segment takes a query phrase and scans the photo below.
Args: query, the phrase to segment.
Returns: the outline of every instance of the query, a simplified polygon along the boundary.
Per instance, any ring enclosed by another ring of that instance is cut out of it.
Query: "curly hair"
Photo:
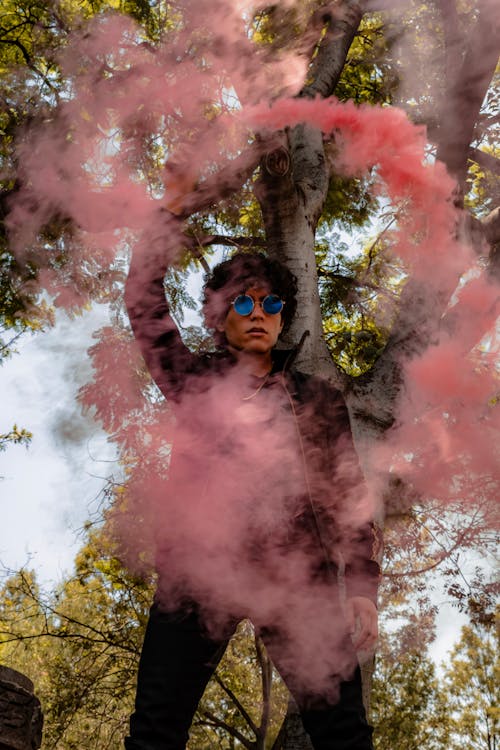
[[[296,309],[297,279],[285,266],[278,261],[270,258],[262,253],[239,252],[227,260],[222,262],[213,268],[210,274],[206,274],[203,292],[203,311],[207,326],[213,330],[225,319],[231,300],[240,293],[253,286],[264,285],[269,287],[270,292],[278,295],[285,303],[282,313],[283,331],[288,328],[295,314]],[[224,338],[218,337],[216,332],[217,343],[222,345]]]

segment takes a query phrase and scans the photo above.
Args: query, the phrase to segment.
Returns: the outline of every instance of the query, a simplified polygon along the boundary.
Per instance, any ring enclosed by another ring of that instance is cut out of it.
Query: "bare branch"
[[[204,235],[200,236],[196,235],[196,240],[201,247],[206,247],[210,245],[218,245],[240,247],[246,247],[251,248],[255,246],[265,247],[266,241],[264,237],[248,236],[238,236],[232,237],[221,235],[213,234],[211,235]]]
[[[236,696],[230,688],[226,685],[217,672],[215,672],[214,677],[215,680],[228,696],[235,705],[251,729],[254,733],[257,738],[258,735],[258,729],[250,716],[244,707]]]
[[[18,39],[0,39],[0,43],[8,44],[12,45],[16,47],[20,50],[23,57],[28,68],[41,78],[44,82],[51,90],[53,92],[57,94],[58,91],[42,72],[34,65],[27,49]]]
[[[264,741],[267,731],[270,718],[271,692],[272,688],[272,664],[265,651],[265,647],[259,637],[255,633],[254,639],[257,658],[261,671],[262,693],[262,708],[261,721],[259,729],[259,736]]]
[[[241,743],[248,750],[254,750],[254,742],[248,739],[240,732],[237,729],[220,719],[211,712],[207,710],[204,710],[201,715],[209,720],[203,723],[207,725],[222,728]]]

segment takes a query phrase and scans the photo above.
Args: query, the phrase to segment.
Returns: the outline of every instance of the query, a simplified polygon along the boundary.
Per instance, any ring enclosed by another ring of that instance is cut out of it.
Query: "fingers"
[[[344,613],[350,635],[353,637],[355,633],[357,625],[356,621],[356,617],[353,606],[352,601],[348,599],[345,606],[345,611]]]
[[[378,637],[378,617],[376,607],[370,600],[363,597],[355,597],[347,601],[346,612],[346,617],[353,644],[356,651],[373,651]]]
[[[353,632],[351,632],[352,640],[356,651],[370,651],[374,649],[378,635],[378,629],[373,626],[371,619],[364,620],[361,616],[357,618],[357,626]]]

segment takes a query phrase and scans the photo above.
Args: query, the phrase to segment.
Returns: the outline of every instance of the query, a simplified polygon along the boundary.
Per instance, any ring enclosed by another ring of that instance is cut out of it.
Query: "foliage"
[[[336,365],[350,375],[357,376],[369,371],[384,349],[397,307],[400,291],[403,285],[401,269],[387,257],[380,237],[376,238],[360,253],[354,255],[346,245],[329,235],[327,244],[323,241],[323,252],[319,253],[318,272],[320,283],[323,316],[324,336]]]
[[[74,572],[52,593],[46,594],[38,587],[34,573],[24,569],[10,576],[0,591],[0,658],[3,664],[22,671],[33,680],[45,714],[44,749],[72,750],[88,746],[120,750],[132,707],[139,654],[152,590],[152,582],[134,579],[123,569],[101,532],[88,526],[88,538],[77,557]],[[498,682],[498,658],[496,622],[490,608],[481,608],[473,602],[473,618],[452,650],[441,676],[427,655],[425,644],[415,650],[415,640],[401,641],[401,633],[393,630],[393,614],[385,612],[383,633],[373,679],[371,720],[375,728],[375,750],[411,749],[452,750],[465,747],[494,750],[498,741],[498,710],[495,687]],[[189,750],[203,750],[212,746],[227,750],[245,747],[251,750],[272,750],[286,707],[288,693],[253,633],[250,623],[242,622],[202,699],[191,730]],[[420,620],[414,626],[425,630],[430,625]]]
[[[209,683],[194,719],[188,746],[190,750],[206,747],[230,748],[243,746],[251,750],[271,750],[280,728],[286,710],[288,691],[271,664],[260,641],[255,637],[251,624],[243,620],[231,641],[213,679]]]
[[[445,698],[442,694],[442,687],[437,677],[434,663],[425,655],[425,651],[409,651],[396,661],[385,655],[378,656],[375,670],[371,697],[372,719],[375,728],[374,739],[375,750],[392,750],[396,748],[404,748],[408,750],[443,750],[449,747],[449,716]]]
[[[32,438],[32,434],[27,430],[23,428],[19,428],[15,424],[10,431],[0,435],[0,451],[5,450],[8,444],[21,444],[27,446]]]
[[[0,363],[14,352],[16,342],[23,333],[40,331],[47,325],[53,323],[53,312],[51,306],[36,293],[30,286],[35,277],[34,269],[28,268],[22,269],[11,254],[3,251],[0,246]]]
[[[1,602],[1,659],[3,663],[22,671],[34,681],[45,715],[44,748],[60,747],[77,749],[89,743],[101,748],[119,748],[133,703],[134,685],[143,630],[146,622],[151,585],[132,578],[111,555],[109,546],[94,531],[76,559],[75,574],[65,581],[52,594],[46,594],[38,587],[33,573],[22,570],[8,579],[3,588]]]
[[[22,570],[9,576],[0,592],[0,659],[3,664],[21,671],[33,680],[45,716],[43,749],[73,750],[89,746],[110,750],[121,749],[132,710],[139,656],[153,588],[152,579],[142,580],[132,577],[119,562],[108,539],[89,524],[86,531],[87,540],[76,557],[74,573],[49,594],[41,590],[32,571]],[[286,706],[287,692],[248,623],[244,621],[238,630],[205,693],[194,721],[189,750],[200,750],[208,746],[230,748],[238,737],[244,738],[250,750],[265,750],[270,748],[278,732]]]
[[[357,34],[350,49],[342,75],[336,88],[336,96],[342,101],[352,100],[359,104],[365,102],[391,104],[392,90],[395,84],[395,79],[389,47],[390,42],[387,35],[383,17],[378,13],[364,15]]]
[[[493,210],[500,202],[500,191],[498,174],[486,165],[483,166],[474,161],[470,164],[468,180],[469,190],[466,199],[466,206],[479,215],[487,214],[489,210]],[[481,150],[481,152],[492,156],[494,160],[500,159],[500,147],[486,144]]]
[[[28,447],[32,438],[32,433],[24,428],[19,428],[15,423],[12,428],[6,433],[0,434],[0,452],[5,451],[9,445],[16,444],[23,445]],[[0,479],[2,479],[1,475]]]
[[[498,747],[500,739],[500,708],[498,704],[498,685],[500,680],[499,639],[499,610],[488,618],[483,617],[481,622],[476,621],[462,628],[461,638],[451,651],[450,658],[445,666],[444,683],[449,703],[451,736],[449,744],[450,750],[458,750],[465,745],[472,750],[494,750]]]
[[[60,51],[66,47],[70,35],[82,28],[85,22],[110,10],[130,15],[141,27],[145,43],[154,45],[170,34],[173,44],[182,25],[181,11],[173,5],[132,0],[120,0],[77,3],[67,0],[63,3],[51,2],[7,3],[4,10],[0,59],[3,75],[0,123],[5,136],[1,153],[2,215],[7,213],[12,199],[20,186],[22,172],[15,146],[23,141],[26,126],[31,129],[54,115],[61,100],[68,96],[72,83],[61,74]],[[365,13],[335,92],[342,101],[385,103],[393,101],[398,82],[407,81],[409,63],[421,66],[428,73],[427,49],[435,44],[443,61],[443,21],[435,4],[410,3],[401,14]],[[323,283],[326,329],[334,358],[344,370],[357,374],[368,370],[382,350],[386,336],[387,320],[380,325],[366,314],[367,288],[358,296],[359,286],[350,284],[350,310],[338,305],[347,290]],[[320,37],[322,5],[313,1],[284,8],[276,6],[259,10],[248,22],[248,32],[257,46],[268,47],[275,55],[303,47],[301,54],[309,55]],[[38,269],[32,247],[30,264],[18,265],[4,241],[0,275],[0,322],[15,335],[28,327],[37,329],[51,323],[51,308],[37,294],[36,280]],[[368,222],[377,208],[362,181],[332,175],[317,240],[319,251],[340,228],[350,230]],[[230,234],[243,232],[247,237],[262,237],[262,227],[251,183],[246,183],[241,190],[226,198],[215,211],[192,220],[191,227],[196,236],[213,233],[216,228]],[[129,148],[127,158],[136,159],[137,176],[150,182],[151,189],[161,195],[165,160],[178,141],[177,124],[157,122],[150,133],[137,136],[132,120],[126,138],[140,137],[140,154]],[[433,57],[432,75],[412,76],[412,98],[406,102],[399,93],[397,101],[407,106],[419,122],[434,118],[433,102],[442,92],[440,69]],[[54,249],[52,265],[63,272],[68,242],[86,242],[75,235],[76,228],[56,213],[48,220],[38,240],[45,252]],[[119,274],[102,275],[96,267],[71,280],[86,287],[82,305],[90,299],[115,300]],[[493,175],[471,162],[469,205],[481,212],[489,202],[495,203]],[[479,143],[484,150],[494,153],[494,147],[488,139],[496,89],[493,85],[481,119]],[[371,287],[372,307],[394,294],[394,283],[388,270],[378,296]],[[461,34],[474,21],[476,12],[474,2],[459,7]],[[362,261],[352,266],[350,275],[360,276],[356,283],[374,283],[366,275],[366,265]],[[210,37],[203,47],[197,38],[197,53],[210,47]],[[426,81],[423,92],[418,91],[417,81]],[[400,55],[404,28],[405,55]],[[190,140],[196,137],[191,123]],[[380,253],[380,267],[387,259]],[[332,304],[335,292],[341,296]],[[344,264],[341,255],[335,263]],[[345,327],[342,319],[351,320]]]
[[[390,750],[401,747],[411,750],[421,748],[428,750],[458,750],[464,747],[485,750],[494,750],[498,747],[499,731],[499,713],[497,691],[500,666],[498,656],[498,614],[490,604],[478,606],[478,602],[471,601],[472,613],[469,625],[463,627],[460,638],[453,647],[439,674],[427,655],[425,645],[416,648],[399,642],[400,633],[393,631],[391,618],[385,621],[391,630],[384,632],[373,678],[372,703],[372,718],[375,728],[375,750]]]

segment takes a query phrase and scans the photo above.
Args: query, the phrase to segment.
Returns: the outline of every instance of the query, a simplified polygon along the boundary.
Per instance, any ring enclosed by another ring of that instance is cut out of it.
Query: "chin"
[[[254,342],[244,348],[244,351],[256,353],[261,354],[265,354],[271,351],[273,347],[268,344],[270,343],[264,342]]]

